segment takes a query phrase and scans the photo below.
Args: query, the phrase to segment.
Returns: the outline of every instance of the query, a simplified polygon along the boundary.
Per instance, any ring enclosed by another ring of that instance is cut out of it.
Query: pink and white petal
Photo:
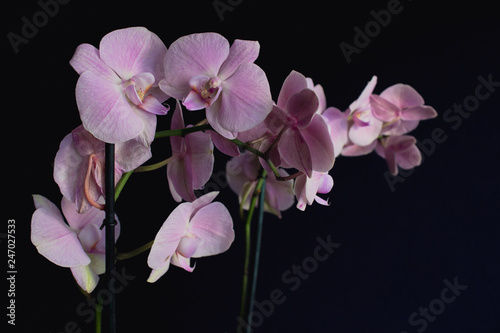
[[[385,89],[380,95],[383,98],[392,103],[401,109],[407,108],[407,107],[423,105],[424,101],[420,94],[413,88],[411,86],[403,84],[396,84]]]
[[[133,170],[138,167],[144,163],[152,157],[151,148],[145,146],[136,140],[130,140],[120,144],[115,145],[115,159],[117,168],[124,172],[128,172]]]
[[[184,257],[189,258],[195,253],[196,249],[201,241],[201,239],[192,235],[187,235],[189,236],[184,236],[181,240],[177,248],[176,252]]]
[[[75,231],[65,224],[62,215],[54,204],[44,197],[39,195],[33,195],[36,210],[33,214],[31,222],[31,240],[41,255],[57,265],[64,267],[72,267],[90,264],[90,259],[84,251]]]
[[[383,98],[377,95],[370,95],[370,101],[372,109],[372,114],[378,119],[385,122],[389,122],[399,117],[400,109],[395,105]]]
[[[319,172],[328,172],[333,166],[335,158],[333,143],[331,139],[328,127],[324,119],[318,114],[316,114],[308,127],[301,130],[301,133],[308,145],[312,162],[312,169]]]
[[[178,99],[183,99],[187,94],[186,87],[189,87],[189,81],[193,76],[203,75],[211,77],[216,77],[222,64],[228,56],[229,52],[229,43],[226,38],[216,33],[200,33],[181,37],[171,44],[166,53],[164,60],[164,68],[166,77],[164,83],[160,82],[160,87],[165,93]],[[179,97],[181,92],[185,95]],[[173,89],[167,87],[169,86],[173,87]]]
[[[281,109],[285,109],[288,99],[293,95],[300,92],[304,89],[308,88],[307,80],[304,75],[296,71],[292,70],[285,80],[282,86],[278,97],[277,106],[281,108]]]
[[[386,147],[389,147],[397,153],[397,152],[406,150],[408,148],[416,143],[416,139],[412,136],[406,135],[403,135],[399,136],[391,136],[386,139],[385,144]]]
[[[226,207],[221,202],[214,202],[199,209],[190,221],[188,230],[199,239],[196,249],[192,255],[192,257],[201,257],[219,254],[226,251],[230,246],[234,240],[235,235],[233,228],[233,222],[230,214]]]
[[[238,66],[244,63],[253,63],[257,58],[259,54],[260,49],[260,45],[258,41],[254,41],[242,40],[236,39],[233,43],[230,48],[229,54],[227,58],[221,66],[218,75],[222,80],[224,80],[231,76],[236,70]]]
[[[378,77],[374,76],[372,78],[367,84],[360,95],[357,100],[350,104],[349,108],[351,111],[351,113],[354,112],[359,109],[363,109],[367,107],[369,104],[370,100],[370,96],[372,93],[377,83],[377,78]]]
[[[377,140],[374,140],[372,143],[366,146],[362,146],[356,145],[352,143],[349,143],[343,147],[341,154],[341,155],[346,156],[359,156],[366,155],[372,152],[375,148],[377,144]]]
[[[89,265],[81,266],[71,267],[71,271],[78,285],[84,290],[88,293],[91,293],[96,287],[99,280],[97,273],[92,270]]]
[[[210,106],[210,112],[208,108],[207,109],[206,116],[208,122],[211,126],[213,130],[223,137],[229,140],[235,139],[236,138],[238,133],[233,131],[228,130],[222,127],[222,126],[219,122],[219,117],[218,113],[220,108],[221,99],[218,99],[215,103]]]
[[[393,136],[396,136],[405,134],[413,130],[418,126],[419,122],[419,120],[405,120],[401,119],[392,125],[387,126],[383,128],[381,134]]]
[[[195,201],[191,202],[190,211],[190,219],[202,208],[210,204],[215,198],[219,193],[218,191],[214,191],[206,194],[196,199]]]
[[[332,189],[334,185],[334,182],[332,177],[327,173],[318,173],[320,176],[319,184],[317,192],[323,194],[329,193]]]
[[[424,120],[433,118],[437,117],[437,113],[433,107],[423,105],[421,106],[417,106],[409,107],[405,109],[402,110],[401,114],[401,118],[405,120]]]
[[[193,271],[195,267],[193,266],[192,268],[190,265],[190,258],[187,258],[181,255],[180,253],[176,252],[172,257],[171,261],[172,265],[174,265],[181,268],[189,272],[191,272]]]
[[[99,50],[93,46],[89,44],[84,43],[79,45],[76,50],[72,58],[69,63],[79,75],[86,71],[91,71],[96,73],[100,73],[101,77],[108,82],[117,84],[121,83],[121,80],[112,69],[107,66],[101,59],[99,54]]]
[[[76,201],[76,194],[80,191],[83,184],[87,169],[88,163],[85,162],[86,158],[82,157],[78,152],[73,144],[73,137],[71,133],[64,137],[60,144],[59,149],[56,154],[54,164],[53,176],[56,183],[57,183],[62,194],[70,200],[74,202]]]
[[[144,123],[141,118],[132,108],[124,94],[120,85],[114,84],[104,81],[101,75],[90,71],[85,71],[81,75],[77,83],[76,90],[76,100],[83,126],[93,135],[98,139],[110,143],[115,143],[124,142],[138,136],[144,128]]]
[[[396,163],[402,168],[408,170],[420,165],[422,160],[421,152],[419,150],[416,145],[413,145],[408,148],[407,149],[396,154]]]
[[[183,101],[183,104],[188,110],[193,111],[200,110],[206,108],[210,105],[207,101],[200,96],[198,92],[194,90],[190,90],[190,91]]]
[[[283,127],[289,123],[290,119],[287,113],[282,109],[274,104],[271,111],[265,119],[264,123],[266,127],[272,134],[277,135],[281,131]]]
[[[297,93],[292,95],[287,101],[285,111],[292,117],[297,121],[296,126],[299,128],[303,128],[309,125],[319,106],[319,102],[318,98],[316,94],[313,90],[309,89],[305,89]]]
[[[185,234],[190,215],[190,203],[182,203],[173,210],[164,223],[156,235],[147,261],[149,267],[153,269],[164,270],[170,264],[170,260],[174,254],[182,238]]]
[[[348,141],[348,112],[342,112],[338,109],[333,107],[329,107],[321,114],[324,118],[328,126],[330,134],[334,147],[335,158],[340,155],[344,146],[345,146]]]
[[[127,80],[140,73],[148,72],[152,74],[163,74],[158,65],[161,62],[167,50],[166,47],[156,35],[144,27],[132,27],[113,31],[104,36],[101,41],[99,46],[100,58],[119,75],[122,80]]]
[[[208,133],[215,147],[220,151],[225,154],[229,156],[234,157],[240,156],[240,154],[239,147],[235,144],[218,133],[214,131],[208,131],[205,133]]]
[[[95,272],[96,274],[100,275],[105,273],[105,256],[104,252],[102,253],[88,253],[88,255],[91,259],[91,262],[89,266],[91,270]]]
[[[61,203],[61,208],[64,215],[70,227],[75,231],[80,232],[86,225],[91,224],[97,224],[100,226],[105,217],[105,212],[94,207],[89,208],[86,212],[82,213],[78,213],[75,203],[71,202],[71,201],[64,197],[63,196]]]
[[[173,197],[177,202],[180,202],[179,197],[185,200],[190,202],[196,199],[194,192],[193,185],[193,176],[191,172],[187,169],[186,162],[184,158],[176,158],[171,161],[167,166],[167,177],[169,184],[170,189]]]
[[[353,125],[350,129],[348,134],[351,141],[355,144],[361,146],[366,146],[372,143],[380,134],[382,127],[383,122],[379,120],[372,116],[369,125],[365,126],[361,126]]]
[[[273,105],[268,80],[263,70],[255,64],[250,63],[246,63],[239,66],[235,73],[222,83],[222,91],[216,103],[213,104],[207,108],[207,114],[210,113],[214,114],[218,124],[223,128],[229,131],[236,132],[242,132],[251,129],[263,121],[271,111]]]
[[[271,201],[275,202],[275,207],[278,211],[282,211],[286,210],[292,206],[294,202],[293,180],[283,181],[279,181],[272,175],[268,177],[266,185],[266,197],[271,198],[275,198]],[[288,173],[281,169],[279,169],[281,176],[288,176]]]
[[[156,282],[156,281],[168,271],[170,264],[171,259],[167,259],[169,260],[166,260],[165,265],[160,269],[153,269],[150,274],[150,275],[147,280],[147,282],[152,283]]]
[[[213,152],[214,146],[208,133],[198,132],[188,134],[185,138],[186,150],[185,162],[187,168],[192,173],[192,185],[194,189],[199,189],[203,187],[210,178],[212,174],[214,162],[214,156]]]
[[[139,107],[143,110],[155,115],[165,115],[169,112],[169,107],[166,107],[162,104],[152,95],[147,95],[142,101],[142,105]]]
[[[299,130],[290,128],[284,132],[278,144],[278,150],[282,160],[290,166],[304,172],[309,178],[312,174],[312,167],[313,167],[310,149],[305,139]]]

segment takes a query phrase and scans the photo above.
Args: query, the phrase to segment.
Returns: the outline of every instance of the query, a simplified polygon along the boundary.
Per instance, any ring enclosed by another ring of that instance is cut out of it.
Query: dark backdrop
[[[18,332],[92,332],[86,302],[73,283],[69,269],[57,267],[38,254],[30,239],[30,221],[34,208],[30,194],[39,193],[59,204],[61,196],[52,178],[53,160],[61,139],[80,123],[73,93],[78,76],[68,63],[76,47],[85,41],[97,46],[102,36],[115,29],[141,25],[158,34],[167,46],[180,36],[195,32],[218,31],[231,41],[236,38],[259,40],[262,48],[257,63],[267,72],[275,100],[284,79],[293,68],[323,85],[329,106],[345,109],[358,95],[372,75],[380,77],[375,93],[398,82],[412,85],[439,114],[436,119],[422,122],[414,134],[422,143],[424,162],[412,172],[402,173],[398,179],[387,178],[385,161],[374,154],[356,158],[339,157],[331,173],[336,183],[330,195],[331,207],[314,205],[301,212],[292,207],[281,220],[266,214],[257,298],[260,309],[254,319],[257,332],[500,332],[499,214],[498,173],[500,88],[491,84],[488,98],[476,99],[476,89],[482,80],[500,82],[498,16],[496,7],[479,2],[444,4],[428,1],[401,1],[389,19],[380,13],[396,3],[389,0],[350,4],[314,1],[214,1],[221,8],[229,5],[220,17],[211,1],[122,1],[96,2],[75,0],[47,8],[50,15],[41,15],[43,0],[4,4],[3,71],[3,203],[4,236],[8,218],[16,220],[16,327]],[[173,266],[155,285],[146,282],[149,272],[145,253],[118,266],[131,279],[117,298],[118,332],[234,332],[237,327],[244,243],[242,223],[237,218],[237,197],[225,187],[218,198],[228,206],[234,216],[236,239],[228,253],[198,260],[192,274]],[[119,251],[128,251],[151,240],[174,206],[169,194],[164,170],[133,176],[116,205],[123,226],[118,246]],[[9,32],[22,36],[22,25],[37,19],[38,29],[15,50],[8,38]],[[314,259],[315,250],[321,243],[318,239],[340,244],[323,262]],[[168,141],[153,144],[154,161],[165,158]],[[339,44],[359,45],[348,61]],[[370,40],[356,39],[357,30],[372,29]],[[465,103],[470,111],[455,113],[453,107]],[[2,290],[2,310],[8,305],[7,290]],[[226,160],[219,154],[216,169],[221,171]],[[7,272],[5,249],[1,269]],[[386,27],[373,23],[378,15]],[[157,126],[167,128],[169,116]]]

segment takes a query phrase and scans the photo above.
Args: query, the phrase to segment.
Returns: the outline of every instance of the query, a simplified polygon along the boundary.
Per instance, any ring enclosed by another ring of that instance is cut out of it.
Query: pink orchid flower
[[[156,236],[148,258],[148,265],[152,270],[147,282],[155,282],[168,270],[171,264],[183,268],[190,273],[195,268],[190,266],[190,258],[197,258],[219,254],[228,250],[235,237],[231,215],[225,206],[219,202],[212,202],[219,192],[211,192],[191,202],[186,202],[181,204],[173,210],[158,232]]]
[[[352,124],[348,133],[349,138],[352,143],[358,146],[366,146],[371,144],[380,134],[383,122],[375,117],[372,111],[372,107],[370,101],[370,97],[377,83],[377,77],[373,76],[364,89],[356,101],[353,102],[349,107],[350,118],[352,118]]]
[[[396,84],[387,88],[379,95],[371,95],[370,100],[374,116],[380,120],[386,122],[383,129],[382,134],[389,135],[402,135],[416,128],[420,120],[430,119],[436,117],[437,113],[432,107],[424,105],[424,100],[421,96],[415,89],[408,85],[402,84]]]
[[[312,177],[312,171],[325,172],[329,171],[333,166],[335,156],[333,144],[328,127],[323,117],[316,113],[319,107],[319,101],[315,92],[309,88],[306,78],[296,71],[292,71],[284,82],[279,95],[277,104],[265,121],[268,128],[272,133],[279,133],[278,151],[281,159],[286,165],[305,173],[308,177]]]
[[[228,40],[217,33],[200,33],[182,37],[172,43],[166,54],[164,64],[166,78],[160,81],[160,87],[166,94],[183,101],[183,105],[189,110],[198,110],[206,108],[206,116],[209,123],[218,133],[229,139],[234,139],[237,133],[248,130],[263,121],[272,108],[272,101],[269,84],[263,70],[253,63],[257,58],[260,47],[258,42],[254,41],[235,40],[230,48]]]
[[[105,230],[99,229],[105,217],[105,212],[92,207],[85,213],[78,214],[74,203],[63,197],[61,206],[64,217],[54,204],[41,195],[33,195],[34,203],[36,208],[31,221],[31,241],[36,247],[39,253],[58,266],[70,268],[75,280],[82,289],[89,293],[93,291],[99,280],[99,275],[105,273]],[[116,241],[120,232],[120,223],[116,227]],[[64,218],[69,223],[65,223]]]
[[[250,206],[251,197],[258,182],[259,170],[261,166],[257,157],[246,151],[240,155],[230,160],[226,165],[226,175],[227,181],[230,187],[238,196],[240,205],[245,200],[243,208],[248,210]],[[290,208],[294,204],[293,184],[293,180],[281,181],[276,179],[272,173],[269,173],[266,182],[264,202],[264,211],[271,213],[281,219],[281,212]],[[285,170],[280,168],[279,171],[282,177],[288,176]]]
[[[384,138],[376,144],[375,150],[378,155],[385,159],[390,171],[394,175],[398,175],[398,166],[406,170],[414,168],[416,166],[420,165],[422,159],[421,154],[416,144],[416,139],[412,136],[403,135],[399,136],[391,136]]]
[[[172,156],[167,166],[167,175],[170,191],[173,197],[177,202],[186,201],[193,201],[197,198],[194,193],[194,189],[201,189],[211,177],[213,169],[214,160],[214,156],[213,152],[214,146],[208,133],[198,132],[188,133],[185,137],[177,136],[171,136],[170,139],[172,150]],[[181,107],[178,101],[172,118],[171,125],[171,129],[181,129],[185,128]]]
[[[85,128],[100,140],[111,143],[120,143],[139,137],[144,145],[149,145],[154,137],[154,132],[143,133],[145,128],[156,127],[156,115],[165,115],[169,110],[160,103],[169,98],[158,87],[158,81],[164,74],[161,64],[166,51],[166,47],[157,35],[142,27],[134,27],[112,31],[104,36],[100,42],[99,49],[89,44],[82,44],[78,46],[70,63],[80,76],[76,86],[76,100],[82,122]]]
[[[76,204],[76,208],[79,213],[85,213],[92,205],[103,210],[105,206],[99,201],[104,195],[104,155],[105,143],[97,139],[80,125],[64,138],[61,143],[54,162],[54,180],[58,185],[62,194],[72,202]],[[151,156],[151,149],[132,139],[126,142],[116,144],[115,149],[115,185],[119,180],[123,173],[133,170],[148,160]]]
[[[317,172],[313,171],[312,177],[306,177],[305,175],[301,175],[296,179],[294,189],[298,202],[296,207],[300,210],[304,211],[307,205],[311,205],[316,202],[322,205],[328,206],[329,204],[328,200],[323,199],[317,195],[317,193],[324,194],[329,193],[333,187],[334,182],[332,177],[326,172]]]

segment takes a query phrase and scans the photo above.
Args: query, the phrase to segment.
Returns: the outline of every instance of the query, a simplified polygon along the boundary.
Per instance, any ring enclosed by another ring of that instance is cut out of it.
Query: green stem
[[[128,172],[123,174],[116,186],[115,189],[115,200],[116,202],[118,198],[125,185],[130,177],[134,171],[134,170]]]
[[[151,248],[154,242],[155,241],[151,241],[146,244],[134,250],[128,252],[122,253],[118,253],[116,257],[117,260],[122,260],[131,258],[146,251]]]
[[[202,125],[194,126],[181,129],[166,130],[157,132],[156,133],[154,138],[156,139],[161,138],[173,136],[184,136],[190,133],[195,132],[209,130],[213,129],[212,128],[209,124],[204,124]]]
[[[171,161],[172,157],[169,157],[169,158],[154,164],[141,166],[135,169],[135,172],[146,172],[155,170],[160,168],[166,165]]]
[[[242,292],[240,312],[240,317],[246,320],[251,310],[249,306],[248,298],[249,270],[250,265],[251,243],[251,223],[254,211],[260,194],[265,195],[262,191],[265,182],[266,172],[267,171],[263,170],[261,176],[255,188],[246,219],[245,224],[245,253],[244,264],[243,279]],[[262,210],[264,205],[261,204]],[[252,304],[253,304],[253,300],[250,300]]]
[[[229,140],[234,143],[240,148],[248,151],[265,160],[268,164],[273,172],[273,173],[277,180],[283,180],[283,178],[276,167],[270,159],[266,154],[241,141],[237,139],[235,139]]]
[[[95,331],[97,333],[101,333],[102,319],[102,305],[99,299],[98,301],[95,310],[96,311],[95,324],[96,324]]]

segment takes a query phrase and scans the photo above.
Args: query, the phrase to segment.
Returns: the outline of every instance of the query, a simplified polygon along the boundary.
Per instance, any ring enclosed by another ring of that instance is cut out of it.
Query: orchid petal
[[[200,189],[210,178],[212,174],[214,161],[214,156],[213,152],[214,146],[208,133],[198,132],[187,134],[185,138],[186,151],[185,164],[188,171],[192,176],[192,185],[194,189]]]
[[[330,137],[328,128],[324,120],[320,115],[316,114],[307,128],[302,129],[301,133],[309,148],[313,170],[320,172],[328,172],[333,166],[335,158],[333,143]]]
[[[92,270],[89,265],[84,265],[86,266],[81,266],[71,267],[71,271],[78,285],[84,290],[88,293],[91,293],[96,287],[99,280],[97,273]]]
[[[404,109],[408,107],[415,106],[423,105],[424,101],[420,94],[413,88],[411,86],[403,84],[396,84],[392,86],[385,89],[380,95],[383,98],[395,105],[401,109]]]
[[[272,102],[269,84],[266,76],[263,70],[253,63],[246,63],[239,66],[235,73],[222,83],[222,91],[218,101],[207,108],[207,114],[210,113],[214,114],[215,120],[223,128],[229,131],[236,132],[247,131],[263,121],[271,111],[272,107]]]
[[[278,144],[278,149],[283,160],[289,165],[303,172],[309,177],[312,173],[312,159],[310,149],[306,141],[299,130],[290,128],[284,132]]]
[[[169,183],[170,191],[174,199],[178,202],[180,202],[181,198],[187,201],[192,201],[196,199],[193,188],[193,177],[192,173],[188,170],[186,166],[186,162],[184,158],[176,158],[169,162],[167,166],[167,178]]]
[[[63,217],[60,212],[54,204],[44,197],[39,195],[33,195],[33,197],[36,209],[32,217],[31,226],[31,240],[41,255],[57,265],[64,267],[75,267],[90,264],[90,259],[82,247],[74,230],[64,223]]]
[[[233,228],[233,222],[230,214],[226,207],[221,202],[214,202],[199,209],[196,214],[192,218],[188,228],[189,232],[195,235],[199,240],[196,244],[196,250],[192,253],[192,257],[203,257],[218,254],[226,251],[230,246],[234,240],[235,235]]]
[[[70,64],[74,69],[80,75],[85,71],[89,70],[97,73],[101,73],[102,76],[106,81],[114,83],[119,83],[121,80],[112,69],[111,69],[100,59],[99,54],[99,50],[90,44],[85,43],[78,46],[71,60],[70,59]]]
[[[167,49],[157,35],[143,27],[132,27],[113,31],[104,36],[101,41],[99,46],[100,58],[124,80],[132,78],[135,74],[148,72],[159,77],[164,72],[157,66],[162,61]]]
[[[377,78],[378,77],[374,76],[372,78],[367,84],[360,95],[357,100],[350,104],[349,109],[352,111],[350,112],[354,112],[358,109],[363,109],[367,107],[370,101],[370,96],[372,93],[377,83]]]
[[[372,108],[372,114],[378,119],[385,122],[389,122],[395,119],[399,116],[400,109],[395,105],[388,101],[382,97],[375,95],[370,95],[370,101]]]
[[[290,116],[295,118],[297,122],[296,125],[299,128],[303,128],[309,125],[319,106],[319,102],[318,98],[316,94],[313,90],[308,89],[304,89],[298,93],[291,95],[287,102],[285,110],[287,111]]]
[[[417,106],[409,107],[405,109],[402,110],[401,114],[401,118],[405,120],[424,120],[433,118],[437,117],[437,113],[433,107],[423,105],[421,106]]]
[[[168,74],[165,79],[160,82],[160,88],[169,95],[179,100],[184,99],[191,89],[189,85],[189,81],[193,76],[203,75],[211,77],[216,77],[220,67],[229,55],[229,43],[226,38],[216,33],[202,33],[200,34],[193,34],[179,38],[173,43],[167,51],[164,60],[164,71]]]
[[[257,59],[260,49],[260,45],[258,41],[252,41],[242,40],[236,39],[233,43],[230,48],[229,53],[227,58],[221,66],[219,72],[218,76],[223,80],[227,79],[235,72],[239,65],[246,63],[253,63]]]
[[[144,123],[139,115],[132,108],[125,96],[120,85],[111,83],[103,80],[102,74],[89,71],[85,71],[81,75],[77,83],[76,90],[76,100],[80,114],[80,117],[85,128],[87,130],[100,140],[111,143],[123,142],[138,136],[144,128]]]
[[[300,73],[296,71],[292,71],[287,77],[284,82],[281,88],[278,98],[277,106],[283,109],[285,109],[286,104],[289,98],[293,95],[300,92],[304,89],[308,88],[307,80],[306,80],[305,76]]]
[[[141,104],[140,108],[152,114],[157,115],[165,115],[169,112],[169,107],[166,107],[162,104],[152,95],[147,95],[142,101],[142,106]]]

